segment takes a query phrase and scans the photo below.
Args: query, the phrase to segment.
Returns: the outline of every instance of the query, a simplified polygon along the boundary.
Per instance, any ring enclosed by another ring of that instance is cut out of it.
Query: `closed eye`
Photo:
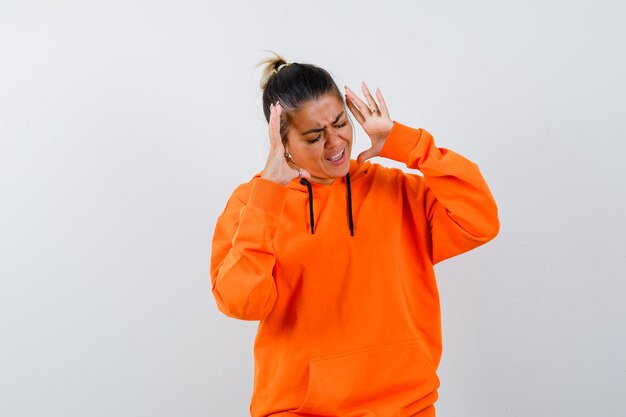
[[[316,142],[320,140],[322,135],[320,135],[312,139],[306,141],[311,144]],[[334,127],[339,128],[341,128],[346,126],[347,125],[347,121],[346,121],[343,123]]]

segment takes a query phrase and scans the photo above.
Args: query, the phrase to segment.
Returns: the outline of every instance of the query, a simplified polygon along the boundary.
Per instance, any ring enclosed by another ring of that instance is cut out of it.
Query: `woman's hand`
[[[364,95],[367,101],[366,105],[352,90],[345,86],[346,96],[346,102],[349,109],[371,140],[372,146],[358,155],[357,162],[361,163],[368,159],[379,155],[386,139],[394,124],[389,115],[387,107],[379,88],[377,88],[376,93],[379,103],[378,105],[369,91],[367,86],[364,81],[361,86]]]
[[[306,170],[297,167],[292,162],[288,162],[284,146],[280,134],[280,116],[283,109],[278,101],[276,105],[272,104],[270,106],[269,135],[270,145],[270,149],[267,162],[261,176],[263,178],[280,184],[285,185],[295,178],[302,177],[306,178],[310,180],[311,176]]]

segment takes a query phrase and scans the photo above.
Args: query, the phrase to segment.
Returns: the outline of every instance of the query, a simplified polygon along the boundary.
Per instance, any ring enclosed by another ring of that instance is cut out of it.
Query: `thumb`
[[[360,153],[357,158],[357,162],[360,164],[369,159],[378,155],[373,147],[368,149]]]

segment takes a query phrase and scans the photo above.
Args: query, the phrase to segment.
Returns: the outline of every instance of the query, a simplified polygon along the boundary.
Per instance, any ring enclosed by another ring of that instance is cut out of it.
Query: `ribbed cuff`
[[[279,216],[282,212],[289,189],[288,187],[260,177],[254,179],[248,202],[248,206],[259,208],[264,210],[269,213]]]
[[[394,125],[389,133],[381,150],[380,156],[384,157],[408,164],[410,154],[417,146],[420,140],[423,130],[422,128],[417,129],[404,125],[394,120]]]

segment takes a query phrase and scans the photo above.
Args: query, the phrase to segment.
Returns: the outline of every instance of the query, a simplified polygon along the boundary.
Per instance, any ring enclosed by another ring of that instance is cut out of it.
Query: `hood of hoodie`
[[[366,173],[372,162],[366,161],[360,164],[355,160],[351,159],[350,162],[348,174],[343,177],[337,178],[329,185],[319,183],[302,178],[295,178],[286,185],[289,188],[296,191],[308,193],[308,206],[310,230],[311,234],[315,234],[315,217],[314,192],[324,192],[336,187],[345,187],[346,191],[347,207],[347,218],[350,234],[353,237],[355,232],[352,205],[352,200],[351,183],[360,179]],[[253,178],[257,178],[261,176],[262,172],[258,172]]]
[[[356,182],[361,177],[360,173],[366,172],[371,165],[371,161],[366,161],[360,164],[356,160],[350,159],[349,173],[352,183]],[[345,177],[338,177],[329,185],[321,184],[313,181],[309,181],[314,190],[323,189],[326,187],[335,187],[345,183]],[[307,186],[301,183],[299,178],[295,178],[286,185],[286,186],[291,189],[303,192],[307,192]],[[257,178],[262,175],[262,171],[255,174],[253,178]]]

